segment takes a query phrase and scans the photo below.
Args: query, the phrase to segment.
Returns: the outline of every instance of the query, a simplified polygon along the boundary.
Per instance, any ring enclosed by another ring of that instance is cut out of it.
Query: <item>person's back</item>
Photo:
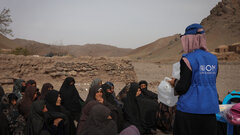
[[[178,104],[177,109],[180,110],[184,112],[202,114],[211,114],[216,113],[219,111],[218,104],[218,100],[216,86],[216,79],[218,67],[217,59],[216,56],[215,56],[208,52],[200,49],[199,49],[185,55],[183,55],[190,63],[192,70],[192,82],[189,89],[187,93],[179,97],[179,101],[177,102],[183,102],[186,104]]]

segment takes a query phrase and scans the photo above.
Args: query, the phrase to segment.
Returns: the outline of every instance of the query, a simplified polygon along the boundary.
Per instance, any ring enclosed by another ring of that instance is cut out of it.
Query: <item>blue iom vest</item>
[[[177,110],[188,113],[201,114],[215,114],[219,112],[219,108],[217,91],[216,86],[216,79],[218,68],[218,64],[216,56],[206,51],[199,49],[187,54],[184,54],[183,57],[185,57],[189,60],[192,70],[192,78],[190,87],[187,92],[179,97],[177,104]]]

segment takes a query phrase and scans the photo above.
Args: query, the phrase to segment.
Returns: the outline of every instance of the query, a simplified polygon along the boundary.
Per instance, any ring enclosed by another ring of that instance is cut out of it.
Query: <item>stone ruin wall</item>
[[[36,80],[37,84],[37,87],[41,89],[42,85],[47,82],[52,83],[56,89],[59,89],[62,83],[66,77],[70,76],[74,77],[76,81],[76,85],[85,85],[89,85],[94,78],[102,78],[103,82],[107,81],[111,81],[115,83],[120,83],[124,84],[129,82],[136,81],[136,74],[130,60],[125,58],[93,57],[81,57],[77,58],[67,57],[51,57],[28,56],[24,56],[8,55],[0,54],[0,82],[5,89],[12,90],[13,82],[14,79],[22,78],[26,81],[30,79]],[[86,86],[84,87],[90,87]]]

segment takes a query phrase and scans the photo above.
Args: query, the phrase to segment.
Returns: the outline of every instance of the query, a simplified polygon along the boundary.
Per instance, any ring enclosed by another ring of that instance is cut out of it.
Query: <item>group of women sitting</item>
[[[13,93],[8,94],[4,94],[4,91],[0,89],[1,98],[0,109],[0,120],[6,124],[0,124],[0,134],[8,135],[8,134],[43,135],[103,135],[107,134],[112,135],[129,135],[152,134],[156,133],[156,124],[158,104],[157,101],[157,94],[147,90],[147,81],[142,81],[138,83],[133,82],[125,86],[121,92],[115,97],[114,84],[110,82],[102,83],[101,79],[94,79],[90,86],[88,95],[85,101],[80,97],[75,85],[75,80],[71,77],[67,77],[64,81],[59,91],[53,89],[53,85],[49,83],[44,84],[40,93],[34,80],[31,80],[26,83],[22,80],[15,81]]]

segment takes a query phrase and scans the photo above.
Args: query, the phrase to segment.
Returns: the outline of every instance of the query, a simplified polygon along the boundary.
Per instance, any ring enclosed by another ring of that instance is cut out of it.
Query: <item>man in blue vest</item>
[[[206,45],[206,41],[205,34],[203,27],[199,24],[192,24],[187,27],[184,34],[181,38],[183,49],[185,53],[182,57],[180,61],[180,79],[178,80],[174,78],[169,82],[174,87],[176,95],[180,95],[177,104],[177,109],[175,118],[174,129],[174,135],[217,135],[217,126],[216,118],[215,114],[219,112],[218,96],[216,86],[216,79],[218,71],[218,62],[216,56],[208,52]]]

